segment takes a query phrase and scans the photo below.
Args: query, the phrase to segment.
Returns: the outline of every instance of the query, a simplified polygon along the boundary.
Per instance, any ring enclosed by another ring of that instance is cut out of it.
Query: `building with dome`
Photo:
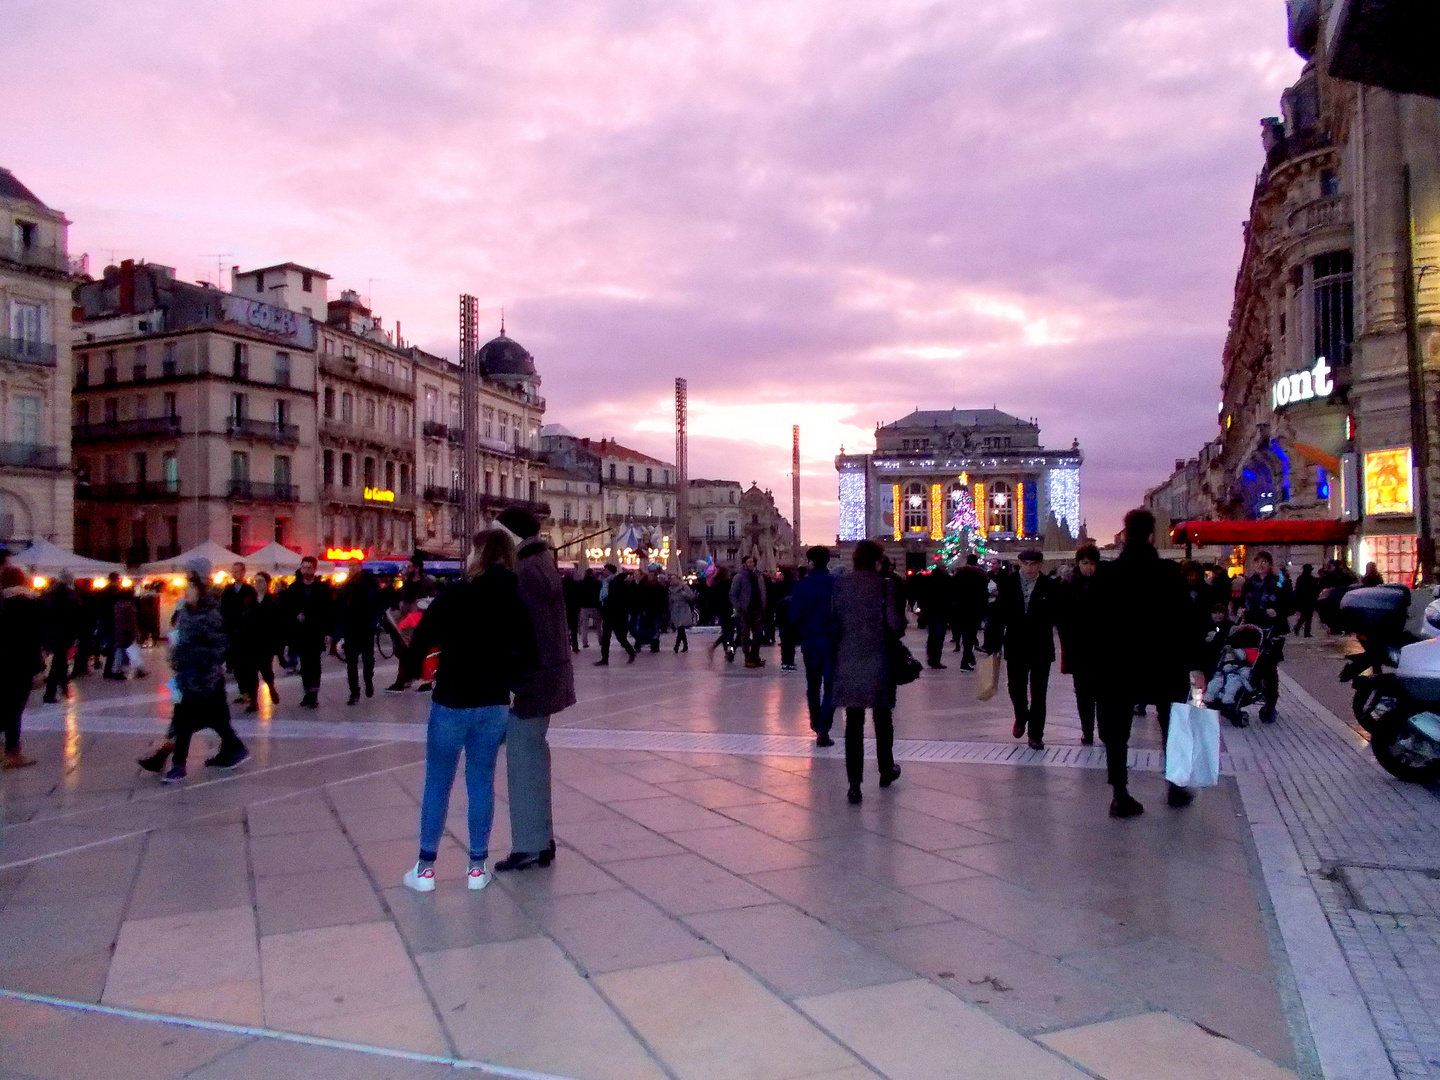
[[[508,506],[522,506],[545,521],[551,509],[543,494],[539,439],[546,403],[538,393],[541,380],[532,354],[502,331],[479,349],[479,467],[481,512],[488,523]],[[418,493],[416,547],[437,556],[459,557],[466,547],[461,487],[463,444],[463,415],[460,365],[416,348],[410,348],[416,374]]]
[[[946,537],[959,506],[968,500],[976,512],[978,529],[989,547],[1000,552],[1038,545],[1049,551],[1073,550],[1083,528],[1080,498],[1080,472],[1084,457],[1077,440],[1068,449],[1054,450],[1041,446],[1039,424],[993,409],[918,410],[893,423],[876,426],[876,451],[866,454],[841,454],[836,458],[839,486],[841,544],[869,538],[883,543],[910,566],[921,565]]]

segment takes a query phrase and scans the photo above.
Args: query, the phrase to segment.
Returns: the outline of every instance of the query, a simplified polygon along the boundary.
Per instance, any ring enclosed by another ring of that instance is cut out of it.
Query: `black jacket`
[[[1016,574],[1005,577],[999,585],[999,594],[990,609],[985,631],[984,651],[992,654],[1004,647],[1006,659],[1031,663],[1046,663],[1054,661],[1054,633],[1061,606],[1059,582],[1043,575],[1036,580],[1028,607],[1025,603],[1020,575]]]
[[[308,586],[299,577],[281,593],[282,608],[290,630],[292,643],[301,648],[323,648],[323,637],[333,636],[335,626],[333,596],[329,584],[318,578]]]
[[[44,638],[44,615],[40,599],[34,591],[22,584],[5,589],[0,595],[0,675],[7,680],[28,680],[43,667],[41,645]]]
[[[951,583],[952,607],[952,617],[959,626],[978,626],[984,617],[989,603],[989,578],[985,571],[978,566],[967,565],[957,569]]]
[[[252,603],[256,595],[255,589],[250,585],[242,581],[227,586],[221,594],[219,605],[226,633],[233,639],[237,632],[241,613],[248,603]]]
[[[362,569],[356,572],[344,585],[339,593],[338,604],[340,611],[339,629],[344,637],[361,639],[374,634],[385,606],[378,581],[370,571]]]
[[[47,617],[47,643],[53,651],[67,650],[77,639],[81,618],[81,603],[74,588],[57,581],[42,597]]]
[[[1196,622],[1182,570],[1178,564],[1161,558],[1151,545],[1128,545],[1116,560],[1102,564],[1097,572],[1100,588],[1100,624],[1096,630],[1109,658],[1104,667],[1106,691],[1129,704],[1183,701],[1186,697],[1188,673],[1202,669],[1204,636]]]
[[[520,597],[516,575],[504,567],[494,566],[472,580],[454,583],[438,595],[427,608],[410,642],[410,657],[415,671],[434,647],[439,646],[439,665],[432,698],[436,703],[456,709],[510,704],[511,694],[539,664],[535,633],[527,608]]]
[[[266,657],[278,654],[285,639],[285,619],[281,612],[281,597],[275,593],[262,596],[254,596],[246,601],[239,614],[233,646],[244,656],[260,662]]]
[[[1070,672],[1089,672],[1096,665],[1103,650],[1103,644],[1096,635],[1101,621],[1099,573],[1086,577],[1077,570],[1063,590],[1063,605],[1058,627],[1067,667]]]

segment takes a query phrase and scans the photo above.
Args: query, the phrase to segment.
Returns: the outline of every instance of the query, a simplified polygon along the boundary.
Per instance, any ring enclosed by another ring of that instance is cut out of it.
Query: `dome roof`
[[[501,334],[483,345],[478,352],[479,367],[487,376],[498,378],[535,379],[538,375],[532,355],[517,342],[505,335],[502,329]]]

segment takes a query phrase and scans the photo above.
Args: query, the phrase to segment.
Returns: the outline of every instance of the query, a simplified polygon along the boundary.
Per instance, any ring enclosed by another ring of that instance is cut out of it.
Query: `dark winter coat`
[[[979,627],[984,620],[989,602],[989,577],[981,567],[966,565],[957,569],[951,582],[952,618],[957,626],[964,628]]]
[[[300,650],[317,650],[323,648],[323,637],[333,636],[335,625],[333,596],[329,584],[318,578],[308,586],[298,577],[281,593],[281,606],[288,624],[292,643]]]
[[[526,718],[550,717],[577,702],[563,583],[555,561],[555,552],[542,538],[534,537],[522,543],[519,549],[516,574],[519,594],[528,612],[534,635],[538,666],[528,673],[516,689],[512,708],[516,716]]]
[[[267,593],[263,596],[256,595],[245,604],[239,615],[234,642],[235,651],[253,662],[260,663],[267,657],[277,655],[284,641],[284,617],[281,613],[281,605],[279,596]]]
[[[766,584],[758,571],[743,568],[736,573],[729,590],[729,599],[736,616],[743,619],[758,617],[766,607]]]
[[[992,654],[1003,650],[1007,660],[1029,664],[1050,663],[1055,659],[1054,634],[1062,603],[1060,582],[1042,574],[1035,582],[1028,606],[1025,601],[1021,576],[1014,573],[1001,581],[995,603],[990,608],[986,625],[984,651]]]
[[[833,594],[837,580],[827,569],[812,570],[795,585],[789,600],[790,621],[798,633],[802,650],[808,655],[826,655],[834,650],[834,631],[832,611]]]
[[[81,603],[74,588],[57,581],[43,597],[47,628],[46,642],[53,651],[68,650],[77,640],[81,616]]]
[[[226,632],[233,638],[237,632],[240,616],[247,604],[253,602],[256,592],[252,585],[240,580],[227,586],[221,594],[219,606]]]
[[[669,585],[668,596],[668,610],[670,625],[674,628],[688,628],[694,626],[696,621],[694,608],[695,592],[685,581],[677,579]]]
[[[138,631],[138,610],[133,590],[126,589],[117,594],[112,611],[112,643],[115,649],[124,649],[136,643]]]
[[[1101,620],[1099,575],[1085,576],[1077,570],[1064,588],[1058,628],[1067,670],[1071,673],[1089,671],[1097,665],[1105,650],[1096,633]]]
[[[179,610],[175,625],[176,636],[171,652],[171,664],[177,688],[183,697],[187,695],[205,696],[213,693],[223,685],[225,659],[228,643],[223,617],[217,604],[207,597],[196,604],[186,604]]]
[[[1203,639],[1193,620],[1184,576],[1179,564],[1161,558],[1150,544],[1128,545],[1114,562],[1103,563],[1098,570],[1100,623],[1096,630],[1107,657],[1103,685],[1107,695],[1129,704],[1183,701],[1186,695],[1188,672],[1201,670]]]
[[[361,569],[345,583],[339,594],[339,629],[346,639],[364,640],[374,634],[385,607],[384,600],[378,581],[370,571]]]
[[[1287,618],[1293,607],[1290,586],[1273,573],[1263,576],[1257,573],[1251,575],[1246,582],[1241,601],[1249,621],[1259,626],[1270,627],[1278,624]],[[1273,610],[1277,613],[1273,618],[1266,614],[1267,610]]]
[[[896,697],[888,659],[888,638],[902,633],[906,625],[903,591],[892,578],[870,570],[856,570],[835,581],[831,608],[836,660],[833,701],[839,708],[894,708]]]
[[[5,680],[28,681],[44,666],[41,649],[44,625],[43,609],[38,594],[24,585],[14,585],[0,592],[0,677]]]
[[[439,665],[431,700],[448,707],[463,709],[510,704],[511,694],[539,664],[535,633],[527,609],[520,596],[516,574],[497,564],[475,578],[452,584],[433,599],[416,628],[409,647],[409,658],[416,671],[434,646],[439,646]]]

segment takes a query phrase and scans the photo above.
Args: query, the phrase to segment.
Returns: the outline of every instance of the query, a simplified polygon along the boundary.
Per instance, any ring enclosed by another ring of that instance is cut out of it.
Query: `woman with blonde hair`
[[[424,893],[435,889],[435,863],[460,755],[464,750],[468,803],[469,855],[468,888],[479,891],[491,882],[486,863],[493,812],[494,773],[499,750],[509,725],[512,692],[538,664],[534,627],[518,590],[515,549],[507,533],[497,528],[476,534],[466,566],[465,578],[435,597],[416,628],[409,647],[412,660],[426,657],[436,645],[440,652],[428,724],[425,784],[421,807],[419,860],[403,877],[405,886]]]

